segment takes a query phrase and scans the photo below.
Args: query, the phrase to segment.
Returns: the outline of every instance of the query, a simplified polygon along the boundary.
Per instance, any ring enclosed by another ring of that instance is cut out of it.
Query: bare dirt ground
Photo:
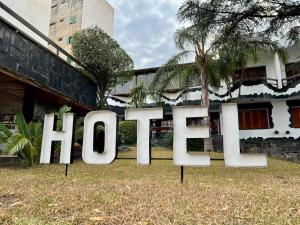
[[[243,169],[224,168],[223,161],[213,161],[212,166],[205,168],[186,168],[184,185],[179,183],[180,169],[170,161],[154,161],[151,166],[137,166],[135,161],[119,160],[108,166],[89,166],[78,160],[69,167],[69,177],[64,176],[64,165],[55,165],[39,166],[33,169],[15,168],[0,168],[0,224],[37,224],[41,225],[48,224],[142,224],[262,224],[300,224],[300,165],[280,160],[270,159],[268,168]],[[172,152],[160,149],[154,149],[153,157],[170,157]],[[122,156],[135,156],[135,150],[127,153],[122,153]],[[215,153],[212,157],[223,157]]]

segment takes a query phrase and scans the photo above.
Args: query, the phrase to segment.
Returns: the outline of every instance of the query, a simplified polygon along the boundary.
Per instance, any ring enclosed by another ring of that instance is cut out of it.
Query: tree
[[[42,124],[38,122],[38,123],[31,122],[27,124],[22,113],[17,113],[15,121],[16,125],[16,130],[17,131],[13,132],[7,128],[4,124],[0,123],[0,141],[5,144],[4,153],[9,154],[16,154],[24,161],[26,165],[31,166],[38,164],[41,149],[42,135]]]
[[[106,108],[107,102],[106,103],[107,96],[116,85],[125,83],[132,78],[133,74],[134,63],[128,54],[120,47],[118,43],[114,40],[99,27],[95,27],[93,28],[88,28],[78,32],[74,36],[72,46],[72,50],[75,57],[82,62],[92,75],[91,75],[97,84],[98,109],[102,109]]]
[[[230,26],[224,26],[219,24],[219,16],[218,12],[223,1],[213,0],[203,2],[200,0],[187,0],[180,8],[178,14],[179,21],[189,24],[187,27],[181,28],[175,33],[175,41],[176,45],[181,52],[170,59],[157,73],[151,85],[151,89],[157,89],[162,92],[170,86],[176,85],[180,88],[185,89],[189,86],[199,83],[202,89],[201,105],[209,108],[209,86],[218,88],[221,78],[229,80],[229,76],[234,74],[232,72],[239,68],[244,67],[250,58],[257,59],[259,52],[263,50],[275,52],[281,52],[281,50],[276,42],[270,40],[264,35],[252,33],[248,33],[246,27],[239,24],[239,20],[234,21]],[[195,62],[186,64],[182,64],[190,54],[194,56]],[[222,74],[226,70],[227,78]],[[205,146],[212,147],[209,142]],[[209,116],[207,122],[208,126],[210,122]],[[210,7],[212,10],[205,10]]]
[[[243,29],[248,31],[248,33],[253,32],[262,32],[272,38],[277,37],[281,38],[287,34],[288,34],[288,39],[292,41],[299,41],[300,4],[300,0],[266,0],[262,1],[258,0],[224,0],[204,1],[211,4],[199,4],[199,1],[195,0],[196,1],[188,1],[188,7],[186,12],[191,20],[197,20],[198,16],[197,11],[202,10],[203,12],[214,13],[217,15],[216,22],[225,27],[231,27],[235,29],[235,26],[243,27]]]

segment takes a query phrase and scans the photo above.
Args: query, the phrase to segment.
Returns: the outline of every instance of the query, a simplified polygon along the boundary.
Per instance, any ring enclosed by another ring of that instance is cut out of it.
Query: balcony
[[[18,29],[0,16],[0,84],[0,90],[11,96],[17,94],[12,90],[18,85],[18,98],[24,98],[24,92],[29,100],[34,101],[35,97],[43,101],[50,101],[53,103],[59,103],[56,105],[67,104],[82,109],[89,110],[95,107],[96,103],[96,84],[77,67],[83,67],[73,56],[71,56],[47,37],[37,30],[7,7],[1,2],[0,7],[20,22],[26,27],[39,36],[55,49],[55,53],[42,45]],[[71,59],[78,66],[69,65],[61,56],[63,55]],[[12,88],[8,89],[7,82]]]

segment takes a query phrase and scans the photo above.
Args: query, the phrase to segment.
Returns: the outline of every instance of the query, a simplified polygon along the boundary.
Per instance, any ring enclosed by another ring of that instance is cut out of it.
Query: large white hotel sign
[[[116,157],[116,136],[117,118],[116,114],[110,111],[95,111],[87,114],[84,121],[84,136],[82,154],[83,159],[87,164],[100,165],[104,165],[112,163]],[[173,107],[173,122],[174,126],[173,151],[173,160],[175,165],[182,166],[210,166],[210,157],[207,155],[195,155],[187,153],[187,138],[209,138],[209,127],[201,126],[187,126],[186,121],[187,118],[201,118],[208,116],[208,109],[200,106],[185,106],[183,107]],[[267,166],[267,157],[263,154],[241,154],[240,149],[238,115],[237,104],[222,104],[222,128],[225,166],[232,167],[263,167]],[[63,127],[62,131],[53,131],[54,123],[54,114],[45,115],[41,156],[40,163],[49,164],[51,156],[51,146],[53,141],[61,141],[60,164],[70,164],[71,160],[71,155],[73,128],[73,121],[74,115],[71,113],[65,113],[63,120]],[[150,165],[150,160],[149,137],[150,121],[153,119],[163,119],[163,108],[150,108],[148,109],[130,109],[125,111],[125,120],[137,120],[137,163],[143,165]],[[99,122],[105,123],[105,144],[103,153],[98,153],[93,150],[94,125]]]

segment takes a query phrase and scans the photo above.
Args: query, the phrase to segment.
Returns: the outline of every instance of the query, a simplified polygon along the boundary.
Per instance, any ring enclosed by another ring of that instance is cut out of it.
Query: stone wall
[[[33,120],[36,121],[44,121],[45,114],[55,113],[59,111],[59,106],[51,105],[52,104],[41,102],[43,101],[36,100],[34,106]]]
[[[259,138],[250,138],[248,139],[244,139],[240,140],[241,153],[264,153],[268,155],[269,156],[277,158],[286,159],[295,162],[300,163],[300,137],[299,139],[289,138],[271,138],[267,139]]]
[[[19,166],[21,165],[21,161],[19,157],[15,156],[0,156],[0,165],[1,167],[12,166]]]

